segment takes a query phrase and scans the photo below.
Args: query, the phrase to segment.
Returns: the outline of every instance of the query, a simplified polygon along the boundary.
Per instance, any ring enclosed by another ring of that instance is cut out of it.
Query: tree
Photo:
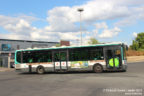
[[[134,39],[133,42],[131,46],[129,47],[134,50],[138,50],[139,48],[139,46],[138,41],[137,43]]]
[[[139,33],[136,38],[136,42],[138,42],[139,46],[139,48],[144,49],[144,32],[140,33]]]
[[[99,43],[97,39],[93,38],[89,38],[91,39],[88,41],[88,44],[98,44]]]
[[[60,47],[60,44],[57,44],[54,46],[59,47]]]
[[[134,39],[136,40],[133,40],[133,42],[131,46],[130,45],[131,49],[135,50],[144,49],[144,32],[142,32],[136,35],[138,36]]]

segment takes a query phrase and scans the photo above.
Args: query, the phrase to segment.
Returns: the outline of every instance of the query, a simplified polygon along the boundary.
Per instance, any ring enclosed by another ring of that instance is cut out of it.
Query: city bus
[[[16,50],[15,55],[15,68],[17,71],[24,72],[37,72],[38,74],[42,74],[46,72],[60,72],[79,71],[92,71],[98,73],[100,73],[104,71],[121,71],[125,72],[127,70],[126,55],[126,45],[122,43],[107,43],[105,44],[100,44],[84,46],[69,46],[46,48],[32,49],[28,49],[22,50],[24,49],[18,50]]]

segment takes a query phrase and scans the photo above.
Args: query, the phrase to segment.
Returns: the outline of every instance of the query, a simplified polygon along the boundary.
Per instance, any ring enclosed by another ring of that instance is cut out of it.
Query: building
[[[69,41],[61,40],[60,42],[60,46],[70,46],[70,42]]]
[[[20,49],[35,48],[46,48],[54,46],[57,44],[59,44],[59,42],[51,42],[37,41],[22,40],[16,40],[4,39],[0,39],[0,66],[4,67],[8,67],[8,56],[10,56],[11,60],[10,58],[11,64],[10,64],[12,68],[12,66],[14,63],[14,55],[15,51]]]

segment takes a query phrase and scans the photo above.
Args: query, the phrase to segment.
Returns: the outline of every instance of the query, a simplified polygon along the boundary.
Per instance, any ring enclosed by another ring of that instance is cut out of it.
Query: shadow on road
[[[82,72],[76,71],[73,71],[69,72],[46,72],[43,74],[38,74],[35,72],[28,73],[30,72],[17,73],[20,75],[43,75],[56,74],[107,74],[112,73],[113,74],[118,73],[122,73],[124,72],[112,71],[105,71],[101,73],[95,73],[91,71],[86,71]]]

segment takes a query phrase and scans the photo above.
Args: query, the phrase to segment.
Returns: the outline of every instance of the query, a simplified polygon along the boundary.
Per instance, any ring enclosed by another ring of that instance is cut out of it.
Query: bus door
[[[55,70],[66,70],[67,68],[67,52],[65,51],[57,51],[59,52],[54,52],[54,64],[55,68],[54,66]]]
[[[109,69],[113,68],[111,69],[116,68],[121,68],[122,64],[121,52],[121,48],[119,47],[109,47],[107,48],[106,46],[105,51],[105,56],[107,68],[111,68]]]

